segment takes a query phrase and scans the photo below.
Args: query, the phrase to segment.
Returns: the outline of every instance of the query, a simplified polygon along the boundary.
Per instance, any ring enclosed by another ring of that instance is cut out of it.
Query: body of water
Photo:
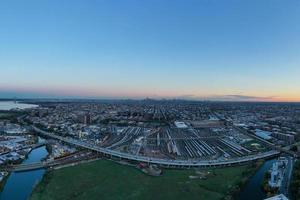
[[[265,162],[256,173],[253,177],[251,177],[245,186],[241,191],[237,197],[238,200],[262,200],[266,198],[267,197],[265,192],[262,190],[261,185],[263,181],[265,173],[270,169],[272,165],[276,160],[277,159],[273,159]]]
[[[42,169],[38,169],[40,170],[36,170],[32,171],[11,173],[7,180],[7,181],[3,189],[4,190],[0,192],[0,200],[27,200],[29,197],[34,187],[42,178],[46,170]],[[47,156],[48,154],[47,150],[46,150],[45,146],[32,150],[28,157],[22,164],[37,162],[41,160]]]
[[[17,109],[22,109],[33,108],[38,107],[38,105],[30,104],[22,103],[11,101],[0,101],[0,110],[4,110],[8,111],[6,110]]]

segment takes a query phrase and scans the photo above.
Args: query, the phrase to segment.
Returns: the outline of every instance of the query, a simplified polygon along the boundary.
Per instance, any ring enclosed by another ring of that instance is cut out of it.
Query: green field
[[[0,111],[0,120],[16,120],[17,117],[23,114],[23,112],[15,111]]]
[[[160,199],[166,200],[171,199],[199,199],[203,200],[207,199],[211,200],[228,198],[233,190],[239,189],[239,185],[246,180],[248,176],[256,170],[256,166],[243,166],[219,169],[212,169],[210,174],[206,180],[195,179],[191,179],[189,175],[196,175],[196,170],[164,170],[163,176],[157,177],[152,177],[144,174],[140,171],[132,167],[123,166],[110,161],[102,160],[94,162],[47,172],[42,181],[35,189],[30,200],[57,199],[67,199],[71,200],[82,199],[99,199],[103,200],[128,199],[141,199],[145,200]]]
[[[7,118],[13,116],[13,114],[5,112],[1,112],[0,110],[0,118],[2,119],[3,118]]]

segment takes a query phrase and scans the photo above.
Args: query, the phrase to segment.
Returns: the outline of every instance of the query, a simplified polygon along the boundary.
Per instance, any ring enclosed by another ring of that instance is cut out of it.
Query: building
[[[189,128],[188,127],[184,122],[175,121],[174,123],[177,128],[181,128],[181,129],[185,128]]]
[[[268,131],[264,131],[259,129],[256,129],[255,134],[257,136],[263,139],[268,140],[272,139],[271,134],[272,136],[272,133]]]
[[[92,123],[92,118],[90,114],[81,114],[78,118],[78,120],[79,122],[84,124],[87,125]]]
[[[284,174],[286,169],[286,164],[287,166],[288,162],[287,158],[281,157],[277,160],[277,161],[273,163],[270,173],[271,174],[271,178],[268,183],[269,183],[269,186],[273,188],[279,188],[281,186]]]
[[[84,114],[84,124],[91,124],[92,122],[91,115],[90,114],[86,114],[85,116]]]
[[[285,195],[281,194],[279,195],[278,195],[265,199],[266,200],[289,200]]]
[[[280,176],[278,168],[278,166],[277,162],[273,164],[271,174],[271,178],[269,182],[269,185],[273,188],[279,187],[281,182],[280,180]]]
[[[288,144],[292,144],[295,140],[294,135],[281,133],[277,132],[273,133],[272,132],[272,136],[280,140],[282,140],[288,143]]]

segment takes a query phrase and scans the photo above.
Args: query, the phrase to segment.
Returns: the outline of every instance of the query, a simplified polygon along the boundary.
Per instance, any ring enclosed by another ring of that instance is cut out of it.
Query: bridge
[[[33,149],[38,148],[47,144],[47,142],[40,142],[36,144],[34,144],[30,147]]]
[[[35,162],[37,163],[22,164],[18,165],[14,165],[10,167],[8,171],[19,172],[35,170],[45,168],[53,167],[57,165],[59,165],[59,163],[47,162]]]
[[[102,154],[107,156],[134,161],[147,163],[150,164],[154,164],[167,167],[176,167],[180,168],[187,167],[208,167],[225,166],[229,166],[237,164],[240,164],[257,160],[267,158],[273,157],[280,154],[280,151],[274,150],[270,150],[270,151],[242,157],[225,160],[180,160],[164,159],[149,157],[144,156],[125,153],[97,146],[89,143],[76,140],[72,138],[63,137],[47,132],[36,127],[32,126],[33,130],[42,135],[54,139],[59,140],[66,143],[94,151]]]
[[[38,162],[21,164],[19,165],[13,165],[7,166],[2,170],[14,172],[19,172],[35,170],[45,168],[50,168],[63,165],[73,164],[75,163],[84,161],[97,159],[99,156],[96,154],[89,151],[80,151],[73,154],[68,155],[68,156],[53,160]]]
[[[14,172],[19,172],[35,170],[45,168],[53,167],[61,164],[58,162],[49,161],[47,162],[38,162],[23,164],[16,165],[12,165],[4,166],[6,167],[1,166],[1,170],[5,171]]]

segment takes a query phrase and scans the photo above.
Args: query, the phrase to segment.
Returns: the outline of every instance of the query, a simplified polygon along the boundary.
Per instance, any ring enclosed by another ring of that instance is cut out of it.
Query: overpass
[[[45,168],[53,167],[61,164],[59,162],[51,161],[44,161],[42,162],[37,162],[24,164],[12,165],[5,166],[1,166],[0,170],[12,172],[19,172],[35,170]]]
[[[57,165],[59,165],[59,163],[45,162],[35,162],[37,163],[23,164],[18,165],[14,165],[8,169],[10,170],[8,171],[19,172],[28,171],[40,169],[45,168],[53,167]]]
[[[47,142],[41,142],[34,144],[29,148],[34,149],[35,149],[43,146],[47,144]],[[29,147],[24,147],[27,148]]]
[[[208,167],[227,166],[245,163],[261,159],[273,157],[279,155],[280,151],[273,150],[266,152],[256,154],[232,159],[224,160],[181,160],[163,159],[143,156],[124,153],[117,151],[97,146],[89,143],[76,140],[72,138],[69,138],[58,136],[40,129],[32,125],[33,130],[34,130],[41,135],[67,143],[73,145],[87,149],[112,157],[134,161],[147,163],[150,164],[154,164],[163,166],[168,167],[176,167],[180,168],[187,167]]]
[[[53,160],[44,161],[31,163],[27,163],[16,165],[12,165],[8,166],[2,170],[16,172],[28,171],[40,169],[45,168],[49,168],[64,165],[72,164],[84,161],[93,160],[98,158],[98,155],[89,151],[83,151],[85,152],[80,151],[73,154],[71,154],[65,157],[63,157]]]

